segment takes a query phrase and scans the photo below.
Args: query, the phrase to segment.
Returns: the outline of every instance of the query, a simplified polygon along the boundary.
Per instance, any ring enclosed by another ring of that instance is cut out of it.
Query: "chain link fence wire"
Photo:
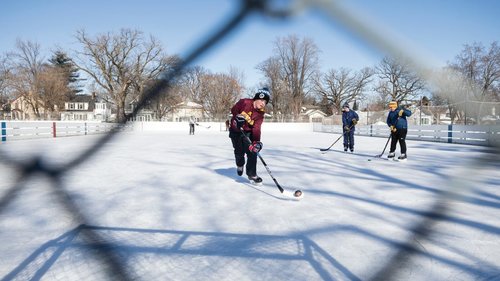
[[[76,278],[80,280],[151,280],[165,277],[180,278],[169,274],[182,272],[187,280],[195,278],[186,267],[185,257],[179,251],[175,255],[151,256],[161,251],[150,246],[161,241],[163,245],[189,240],[193,252],[197,250],[203,241],[213,239],[212,234],[202,233],[197,234],[156,230],[112,229],[92,226],[92,219],[87,216],[84,209],[78,206],[68,190],[62,183],[62,178],[95,155],[120,132],[127,121],[123,121],[66,163],[57,163],[40,154],[29,159],[19,160],[12,157],[1,147],[0,152],[0,166],[20,176],[10,181],[10,186],[0,196],[0,216],[7,214],[18,198],[28,190],[42,187],[51,189],[54,203],[64,209],[70,220],[78,222],[80,226],[45,244],[1,280],[37,280],[41,279],[66,280]],[[132,113],[133,117],[150,100],[155,98],[160,92],[169,89],[171,81],[185,69],[232,32],[236,32],[239,25],[253,13],[285,20],[307,9],[313,9],[323,13],[334,26],[343,28],[369,46],[379,51],[397,56],[404,56],[412,62],[414,69],[424,77],[436,81],[427,71],[426,60],[391,38],[381,30],[352,11],[345,10],[337,1],[315,0],[280,1],[242,0],[236,13],[227,19],[226,24],[211,34],[206,41],[199,44],[170,70],[162,75],[162,79],[147,91]],[[411,261],[423,253],[419,244],[425,240],[431,240],[437,225],[453,211],[452,201],[471,189],[474,183],[463,176],[484,169],[498,168],[499,150],[498,144],[473,161],[459,167],[455,174],[448,176],[449,185],[438,196],[434,204],[411,229],[411,234],[393,255],[386,259],[383,266],[374,272],[370,280],[400,280],[399,275],[413,265]],[[264,252],[279,249],[284,263],[304,269],[304,255],[314,255],[317,260],[330,258],[306,238],[267,237]],[[205,254],[213,254],[238,244],[240,239],[257,239],[251,236],[236,236],[226,235],[224,243],[217,248],[205,250]],[[224,260],[214,260],[212,279],[227,277],[228,272],[216,271],[239,257],[235,256]],[[342,275],[321,273],[322,267],[309,263],[323,276],[333,276],[337,279],[348,280],[359,280],[345,268]],[[140,266],[144,263],[165,266],[161,276],[152,276]],[[145,254],[131,256],[124,253],[130,240]],[[29,181],[37,178],[37,188]],[[286,280],[288,276],[273,276],[281,280]],[[141,232],[148,232],[139,238],[135,235]],[[267,266],[257,260],[255,266]],[[295,250],[287,253],[291,244]],[[261,236],[255,244],[262,242]],[[243,275],[236,279],[244,279]]]

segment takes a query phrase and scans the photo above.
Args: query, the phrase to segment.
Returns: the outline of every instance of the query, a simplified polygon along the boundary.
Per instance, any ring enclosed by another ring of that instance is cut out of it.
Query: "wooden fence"
[[[108,132],[118,125],[116,123],[60,121],[0,121],[1,127],[0,129],[2,142],[14,140],[41,138],[49,138],[95,134],[99,134]],[[407,139],[413,140],[467,144],[487,146],[500,146],[500,125],[424,125],[420,126],[416,125],[411,125],[408,130]],[[388,127],[384,125],[375,125],[361,126],[357,125],[355,135],[375,137],[388,137],[390,133]],[[326,125],[319,123],[312,123],[313,131],[317,132],[336,133],[342,133],[342,126],[338,125]],[[125,125],[120,125],[122,130],[135,130],[142,131],[137,124],[143,124],[140,122],[135,122]],[[301,126],[290,123],[284,123],[279,125],[287,124],[290,129],[296,127],[302,130],[310,130],[311,123],[307,123],[306,126]],[[161,122],[162,129],[166,129],[171,124],[179,125],[183,129],[188,128],[181,122]],[[272,123],[264,125],[264,129],[270,129],[265,126],[271,127]]]
[[[14,140],[41,138],[50,138],[70,136],[74,136],[96,134],[100,134],[108,132],[119,124],[113,123],[91,122],[72,122],[50,121],[0,121],[1,127],[1,141],[4,142]]]
[[[408,130],[407,139],[414,140],[440,142],[489,146],[500,146],[500,125],[419,125],[411,125]],[[356,126],[355,135],[378,137],[389,137],[390,133],[388,126],[382,125],[370,125],[366,126]],[[338,133],[342,134],[342,126],[338,125],[324,125],[320,123],[314,123],[313,130],[317,132]]]

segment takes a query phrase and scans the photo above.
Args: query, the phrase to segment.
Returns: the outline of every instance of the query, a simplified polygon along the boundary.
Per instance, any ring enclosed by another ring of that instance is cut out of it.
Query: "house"
[[[37,101],[38,115],[34,110],[32,104],[24,95],[20,95],[11,102],[10,103],[10,120],[37,120],[41,119],[44,120],[48,120],[52,119],[51,112],[46,111],[42,101]],[[57,107],[56,105],[55,111],[57,111]]]
[[[300,116],[301,121],[306,122],[322,122],[323,118],[324,118],[328,115],[322,111],[321,111],[319,106],[315,106],[309,105],[311,106],[306,106],[302,107],[301,111]]]
[[[129,117],[128,121],[149,122],[158,120],[156,112],[148,107],[149,106],[144,106],[137,111],[133,117]],[[125,108],[124,112],[127,116],[131,115],[137,106],[138,103],[137,100],[133,100],[133,101],[129,103],[127,108]]]
[[[188,121],[192,115],[196,121],[200,121],[206,118],[206,115],[202,105],[190,101],[186,101],[181,103],[177,104],[167,113],[159,120],[157,112],[151,109],[147,106],[142,108],[137,111],[134,117],[130,118],[130,121],[137,121],[141,122],[158,121],[181,122]],[[135,108],[137,103],[136,101],[132,101],[129,105],[125,112],[127,114],[131,114]]]
[[[65,102],[65,106],[64,111],[61,112],[61,121],[110,121],[111,115],[111,110],[108,104],[104,102],[98,102],[95,93],[91,95],[77,95],[67,102]]]
[[[181,122],[188,121],[191,116],[194,116],[195,120],[198,121],[205,119],[206,115],[202,105],[194,102],[188,101],[184,101],[184,102],[177,104],[172,111],[168,113],[166,118],[170,121]]]

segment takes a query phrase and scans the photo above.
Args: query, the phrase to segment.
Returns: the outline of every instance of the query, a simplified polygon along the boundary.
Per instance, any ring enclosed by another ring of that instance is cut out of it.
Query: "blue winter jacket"
[[[342,114],[342,121],[343,127],[347,126],[351,128],[351,130],[354,130],[355,128],[353,125],[352,120],[355,119],[359,121],[359,117],[357,113],[355,111],[351,110],[347,111],[344,111]]]
[[[396,129],[407,129],[408,125],[406,117],[408,117],[412,114],[410,110],[400,107],[399,106],[396,110],[392,111],[389,112],[387,118],[387,124],[390,128],[390,126],[395,126]],[[402,116],[401,117],[397,114],[401,111],[400,110],[404,111]]]

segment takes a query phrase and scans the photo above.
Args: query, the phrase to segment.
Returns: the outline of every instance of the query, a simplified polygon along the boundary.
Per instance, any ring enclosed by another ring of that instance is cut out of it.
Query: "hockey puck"
[[[293,195],[295,196],[293,197],[301,197],[303,193],[302,192],[301,190],[296,190]]]
[[[368,161],[371,161],[371,159],[368,159]]]

